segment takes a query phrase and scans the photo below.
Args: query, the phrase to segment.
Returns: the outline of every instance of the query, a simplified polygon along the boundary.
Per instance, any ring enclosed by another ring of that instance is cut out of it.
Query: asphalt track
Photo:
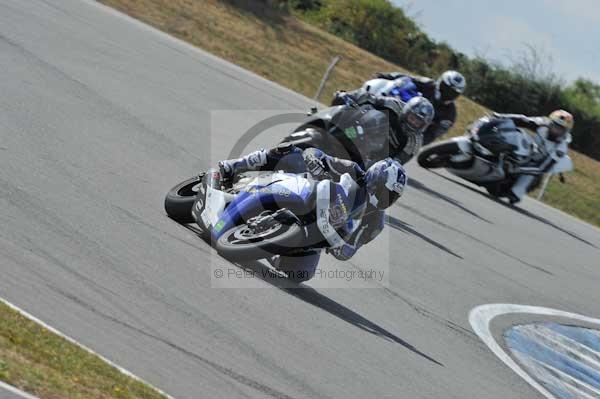
[[[226,156],[241,132],[219,129],[218,140],[210,140],[212,110],[302,110],[313,104],[305,98],[87,1],[1,0],[0,11],[0,296],[178,398],[398,398],[536,398],[538,394],[498,360],[470,329],[467,313],[477,305],[498,302],[543,306],[600,317],[600,230],[529,199],[516,210],[493,201],[473,188],[410,165],[411,186],[389,216],[390,263],[389,286],[366,289],[324,289],[311,282],[303,289],[287,289],[276,281],[256,281],[263,289],[211,289],[210,262],[219,258],[191,231],[166,218],[162,208],[164,194],[173,184],[208,166],[210,156]],[[372,246],[351,263],[325,263],[340,270],[364,267],[382,257]],[[248,123],[242,113],[228,113],[231,125]]]

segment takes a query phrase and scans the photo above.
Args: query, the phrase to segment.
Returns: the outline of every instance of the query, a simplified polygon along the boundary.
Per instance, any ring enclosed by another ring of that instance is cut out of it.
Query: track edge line
[[[109,365],[115,368],[123,374],[131,378],[148,386],[161,395],[165,396],[168,399],[176,399],[148,382],[122,367],[83,344],[61,332],[43,321],[5,299],[0,296],[0,301],[4,304],[24,317],[40,325],[49,331],[75,345],[89,353],[96,356]],[[28,399],[39,399],[32,396],[31,398],[25,398]],[[0,380],[0,385],[3,383]]]

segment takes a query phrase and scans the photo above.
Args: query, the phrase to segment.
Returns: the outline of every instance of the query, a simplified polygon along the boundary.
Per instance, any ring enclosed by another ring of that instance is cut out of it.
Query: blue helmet
[[[387,208],[393,204],[402,194],[407,181],[407,175],[402,165],[397,161],[391,158],[387,158],[373,164],[367,171],[364,178],[367,190],[370,196],[369,202],[377,208],[382,210]]]

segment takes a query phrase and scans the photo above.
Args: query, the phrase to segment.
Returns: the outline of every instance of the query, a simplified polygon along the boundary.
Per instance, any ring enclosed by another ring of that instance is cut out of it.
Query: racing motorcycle
[[[485,188],[490,195],[498,198],[507,197],[512,203],[534,189],[546,173],[561,173],[573,170],[572,160],[566,155],[558,159],[542,156],[544,161],[536,163],[536,158],[540,158],[541,152],[533,136],[519,129],[512,120],[483,117],[473,124],[463,136],[430,144],[422,149],[417,158],[419,165],[428,169],[445,168],[452,174]],[[525,184],[514,185],[518,178],[526,174],[532,179],[526,179]]]
[[[322,249],[339,247],[345,242],[336,229],[342,223],[347,223],[349,235],[358,226],[358,222],[353,222],[364,209],[364,205],[353,207],[353,204],[364,204],[359,198],[362,192],[351,178],[343,184],[350,188],[346,193],[340,184],[334,184],[329,180],[315,180],[310,173],[260,172],[241,173],[231,188],[225,189],[221,184],[220,173],[216,170],[209,170],[199,176],[183,181],[169,191],[165,199],[165,210],[171,218],[181,223],[197,223],[205,238],[209,239],[220,255],[233,261],[247,261],[266,259],[275,269],[286,274],[288,279],[297,282],[307,281],[314,276]],[[341,199],[341,202],[330,201],[331,198]]]
[[[370,104],[359,105],[347,96],[345,105],[332,106],[319,111],[315,108],[311,109],[308,119],[280,142],[290,142],[303,149],[311,147],[319,148],[329,155],[342,159],[348,159],[357,163],[365,170],[373,163],[389,156],[388,142],[389,130],[389,122],[387,114],[376,109]]]
[[[378,78],[369,80],[364,83],[361,89],[369,93],[380,96],[390,96],[398,98],[405,102],[407,102],[414,97],[423,95],[420,93],[410,77],[406,76],[393,80]]]

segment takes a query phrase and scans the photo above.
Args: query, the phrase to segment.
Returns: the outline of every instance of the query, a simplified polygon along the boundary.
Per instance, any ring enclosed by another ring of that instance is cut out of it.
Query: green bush
[[[539,57],[534,48],[528,48],[535,59],[524,59],[509,66],[501,65],[479,57],[470,58],[455,50],[445,43],[436,42],[430,38],[403,11],[386,0],[279,0],[306,20],[323,28],[334,34],[392,62],[426,76],[434,76],[448,69],[457,69],[464,73],[468,81],[467,96],[487,107],[500,112],[522,113],[529,115],[545,115],[555,109],[563,108],[572,112],[576,120],[572,147],[600,161],[600,86],[588,80],[581,79],[568,86],[547,70],[548,60]],[[538,67],[547,72],[537,72]]]

